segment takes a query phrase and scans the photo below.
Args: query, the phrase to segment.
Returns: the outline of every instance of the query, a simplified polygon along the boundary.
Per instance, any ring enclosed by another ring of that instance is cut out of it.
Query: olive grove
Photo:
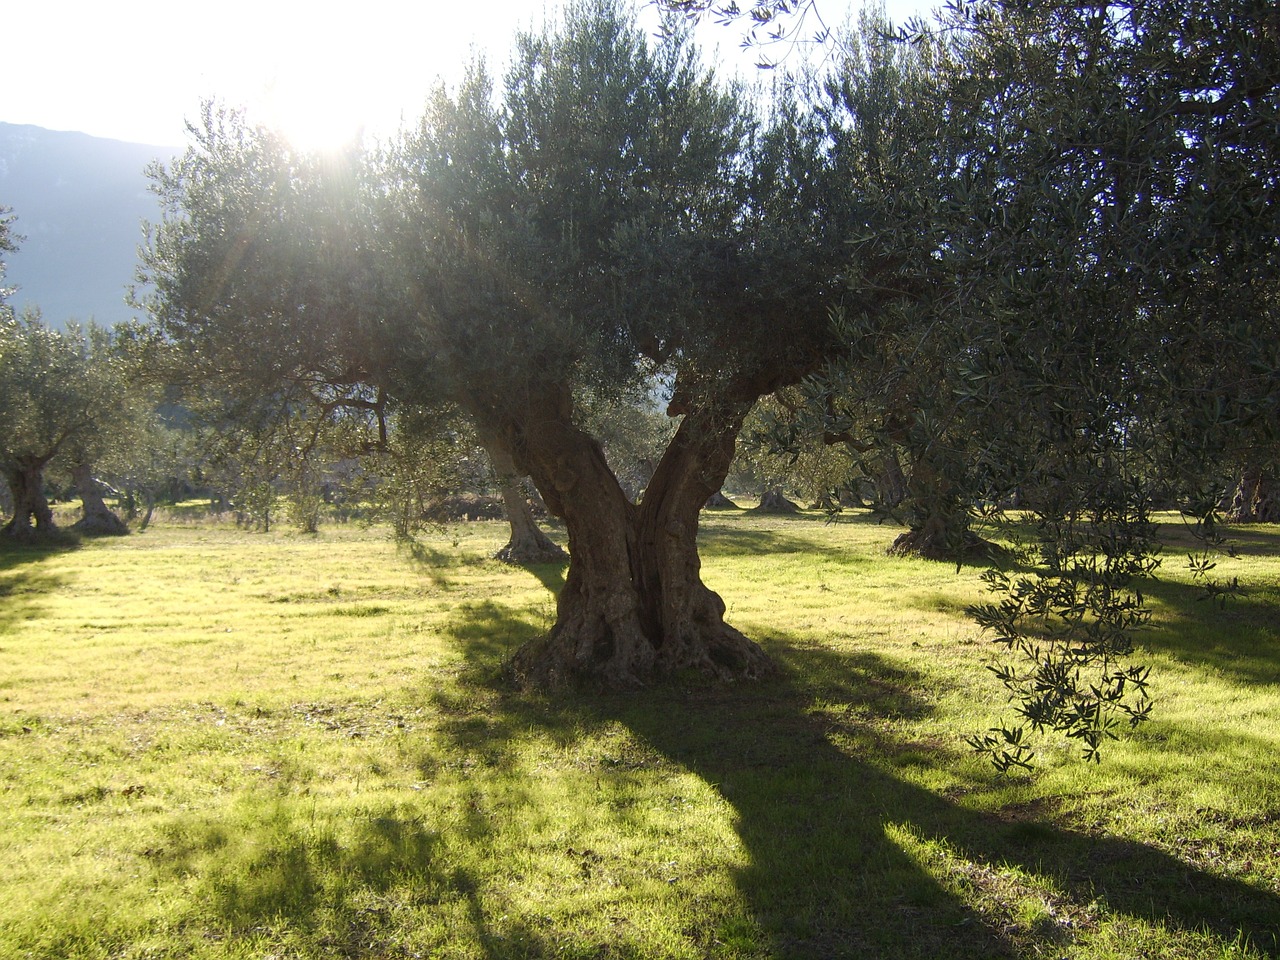
[[[792,386],[797,420],[888,474],[911,522],[900,548],[935,557],[966,552],[974,506],[1016,500],[1040,518],[1042,575],[1024,582],[993,571],[990,585],[1005,598],[978,613],[999,641],[1034,661],[1003,674],[1033,725],[1064,728],[1095,748],[1114,710],[1142,719],[1144,672],[1123,662],[1143,613],[1133,579],[1151,570],[1153,490],[1201,511],[1222,458],[1274,445],[1276,389],[1276,22],[1261,4],[960,3],[891,39],[877,22],[836,41],[821,78],[776,88],[766,107],[705,69],[675,17],[654,45],[615,2],[576,3],[560,27],[519,37],[512,66],[500,83],[476,63],[456,90],[435,90],[418,125],[384,148],[307,155],[233,111],[206,104],[185,156],[152,172],[165,214],[152,233],[142,276],[156,289],[147,306],[189,382],[217,386],[252,410],[343,419],[381,435],[397,411],[446,404],[462,412],[510,476],[527,474],[568,533],[571,561],[552,633],[516,656],[515,672],[543,682],[581,676],[623,686],[687,668],[722,678],[762,676],[773,668],[763,650],[724,621],[724,603],[701,582],[696,539],[699,510],[724,482],[744,420],[758,400]],[[658,385],[675,428],[640,497],[611,468],[585,410]],[[1026,640],[1029,619],[1057,618],[1047,658]],[[1087,664],[1102,670],[1096,696],[1069,681]],[[679,14],[705,14],[706,4],[665,3]]]

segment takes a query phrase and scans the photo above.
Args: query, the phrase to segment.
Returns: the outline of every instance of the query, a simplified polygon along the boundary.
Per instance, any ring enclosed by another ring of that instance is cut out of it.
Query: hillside
[[[174,155],[176,148],[135,144],[31,126],[0,123],[0,206],[8,206],[17,217],[15,231],[24,238],[18,251],[9,258],[6,282],[19,288],[12,299],[15,308],[38,305],[47,321],[58,325],[70,319],[115,323],[134,315],[124,302],[126,288],[133,278],[142,220],[158,218],[155,200],[148,191],[144,169],[153,160]]]

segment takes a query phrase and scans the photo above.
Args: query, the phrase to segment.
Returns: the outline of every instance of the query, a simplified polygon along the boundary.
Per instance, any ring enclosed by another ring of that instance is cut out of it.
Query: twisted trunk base
[[[13,503],[13,516],[0,530],[0,536],[22,544],[36,544],[60,540],[63,536],[62,531],[54,523],[51,509],[43,492],[43,471],[45,462],[41,460],[16,464],[7,471],[6,475]]]
[[[763,493],[759,505],[751,512],[788,515],[799,513],[799,505],[785,497],[780,487],[775,487],[767,490]]]
[[[504,440],[494,431],[484,437],[484,445],[500,484],[500,492],[503,499],[511,531],[508,543],[495,554],[495,558],[514,565],[560,563],[568,561],[568,554],[539,528],[520,488],[520,475],[515,466],[511,452]]]
[[[516,484],[503,484],[500,491],[504,501],[511,530],[510,539],[495,555],[496,559],[516,565],[562,563],[569,559],[569,555],[557,544],[548,537],[537,524],[525,498]]]
[[[129,529],[125,522],[106,506],[97,482],[92,475],[92,467],[87,463],[82,463],[74,467],[72,473],[73,479],[82,502],[82,518],[71,527],[78,533],[89,536],[123,536],[129,534]]]
[[[916,556],[924,559],[953,562],[994,558],[1003,549],[998,545],[979,536],[970,529],[968,514],[962,511],[950,512],[937,512],[929,515],[919,527],[900,534],[886,551],[889,556]]]
[[[686,414],[638,506],[624,495],[596,442],[572,424],[567,401],[550,403],[523,422],[527,425],[512,447],[535,480],[550,510],[567,522],[571,563],[558,601],[557,620],[549,636],[520,650],[509,666],[518,681],[549,686],[581,680],[610,687],[635,687],[685,670],[726,681],[771,675],[776,669],[765,651],[724,621],[725,603],[701,581],[696,539],[699,511],[725,478],[745,409]]]
[[[1000,549],[997,545],[966,529],[958,539],[943,533],[925,528],[905,532],[897,536],[886,552],[891,556],[917,556],[924,559],[953,562],[959,560],[991,558]]]

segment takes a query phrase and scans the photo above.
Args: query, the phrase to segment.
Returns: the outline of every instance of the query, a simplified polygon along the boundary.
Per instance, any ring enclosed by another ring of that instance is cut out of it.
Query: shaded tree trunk
[[[568,394],[549,395],[527,418],[512,446],[520,465],[528,469],[552,513],[565,519],[572,558],[558,604],[557,621],[548,637],[519,651],[512,665],[520,678],[551,684],[574,678],[592,680],[614,687],[634,686],[677,671],[690,670],[722,679],[762,677],[774,669],[764,650],[724,622],[724,601],[702,583],[696,539],[699,510],[722,483],[732,459],[734,442],[750,404],[686,414],[638,505],[626,498],[596,441],[573,424]]]
[[[142,488],[140,492],[144,500],[145,506],[141,520],[139,522],[138,528],[139,532],[145,531],[148,527],[153,517],[156,504],[156,496],[149,488]]]
[[[516,468],[510,451],[503,441],[495,435],[484,437],[482,441],[498,479],[510,527],[509,542],[495,554],[496,559],[518,565],[544,563],[559,563],[568,559],[568,554],[545,534],[536,523],[520,485],[521,476]]]
[[[11,465],[6,475],[13,503],[13,516],[0,531],[0,535],[24,543],[33,543],[54,536],[57,530],[52,517],[52,512],[43,491],[44,482],[43,471],[47,461],[43,459],[25,459]]]
[[[896,449],[888,448],[881,456],[874,482],[877,500],[877,505],[891,510],[901,505],[907,496],[907,482]]]
[[[925,559],[951,561],[987,555],[995,546],[970,530],[969,511],[956,484],[947,473],[922,456],[913,464],[910,477],[906,482],[904,502],[910,515],[910,529],[897,537],[886,552],[894,556],[917,556]]]
[[[1251,465],[1244,470],[1234,492],[1226,517],[1227,522],[1239,524],[1256,523],[1280,523],[1280,485],[1275,478],[1256,466]]]
[[[953,561],[962,558],[984,554],[991,545],[970,530],[968,516],[964,511],[939,511],[923,516],[917,525],[896,537],[886,552],[894,556],[918,556],[925,559]]]
[[[82,518],[74,524],[72,529],[89,536],[120,536],[127,535],[129,531],[127,525],[105,505],[98,483],[92,474],[92,467],[87,461],[76,465],[72,471],[72,477],[82,502]]]

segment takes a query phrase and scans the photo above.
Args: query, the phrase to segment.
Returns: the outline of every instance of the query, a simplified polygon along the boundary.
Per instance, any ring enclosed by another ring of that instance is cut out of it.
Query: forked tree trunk
[[[545,563],[560,563],[568,559],[568,554],[539,528],[520,488],[521,474],[517,471],[509,449],[497,435],[485,436],[482,441],[498,479],[510,527],[509,542],[495,554],[496,559],[517,565]]]
[[[0,531],[0,535],[24,543],[34,543],[54,535],[56,531],[51,509],[43,492],[43,471],[46,460],[25,460],[11,467],[6,475],[13,502],[13,516]]]
[[[76,465],[72,471],[72,477],[82,502],[82,518],[73,525],[73,529],[80,533],[91,536],[120,536],[127,535],[129,531],[127,525],[113,512],[105,504],[97,482],[92,474],[92,467],[87,461]]]
[[[512,663],[518,677],[549,685],[578,677],[617,687],[634,686],[677,671],[690,670],[724,679],[760,677],[773,671],[773,663],[760,647],[724,622],[724,601],[702,583],[696,539],[699,511],[727,474],[740,424],[748,408],[687,413],[638,505],[627,500],[596,441],[572,424],[568,398],[551,399],[525,420],[526,428],[513,448],[532,476],[552,512],[567,522],[571,561],[558,604],[557,621],[548,637],[521,650]]]

